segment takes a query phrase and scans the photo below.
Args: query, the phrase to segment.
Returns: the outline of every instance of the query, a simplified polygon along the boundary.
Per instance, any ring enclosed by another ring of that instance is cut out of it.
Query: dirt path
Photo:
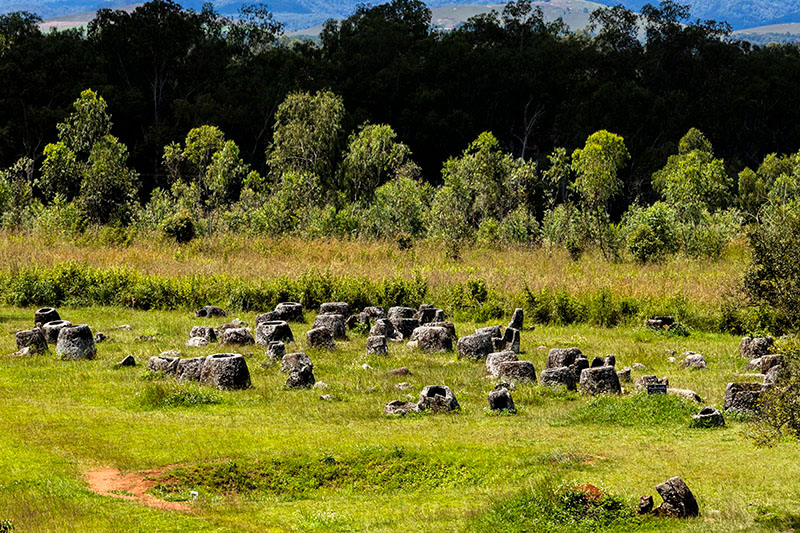
[[[161,474],[171,467],[163,468],[125,474],[113,467],[85,473],[85,477],[92,491],[100,495],[134,501],[150,507],[167,510],[188,512],[191,508],[186,503],[164,501],[146,493],[156,482],[146,478]]]

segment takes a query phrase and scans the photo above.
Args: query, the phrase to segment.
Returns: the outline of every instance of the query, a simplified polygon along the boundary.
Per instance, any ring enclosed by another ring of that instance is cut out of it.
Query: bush
[[[179,243],[186,243],[191,241],[196,235],[196,229],[194,221],[194,217],[187,209],[179,209],[176,213],[165,218],[160,226],[161,231],[168,237],[173,239]]]
[[[754,426],[751,436],[760,446],[774,446],[784,437],[800,438],[800,340],[796,336],[777,340],[774,352],[782,357],[781,370],[777,381],[766,389],[761,398],[759,411],[754,422]]]
[[[647,208],[632,206],[626,215],[625,226],[627,233],[626,243],[629,251],[640,262],[652,261],[662,259],[667,255],[678,251],[679,243],[678,226],[675,211],[669,206],[662,202],[658,202]]]
[[[490,509],[480,514],[467,529],[471,531],[501,531],[513,533],[534,531],[553,532],[635,531],[643,525],[645,519],[637,516],[632,506],[627,504],[622,498],[588,485],[573,483],[556,486],[549,480],[544,480],[512,497],[495,503]]]

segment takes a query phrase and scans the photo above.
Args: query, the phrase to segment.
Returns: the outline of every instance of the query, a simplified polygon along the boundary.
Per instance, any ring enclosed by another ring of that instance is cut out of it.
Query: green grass
[[[690,408],[672,398],[644,399],[634,396],[592,400],[573,393],[555,392],[533,385],[521,385],[512,393],[519,412],[511,416],[487,416],[487,395],[496,382],[485,378],[484,364],[456,360],[454,354],[425,355],[393,343],[388,357],[364,355],[364,336],[353,335],[333,353],[306,349],[304,339],[311,322],[292,325],[298,349],[311,355],[317,380],[327,383],[328,389],[286,390],[278,366],[260,367],[266,356],[262,347],[243,347],[254,387],[229,393],[166,379],[144,379],[146,358],[174,348],[190,358],[226,350],[219,346],[184,348],[191,325],[218,325],[237,316],[254,325],[256,312],[237,313],[227,319],[197,320],[189,311],[142,311],[111,307],[59,308],[63,318],[109,335],[93,361],[61,362],[53,353],[25,358],[0,358],[0,520],[10,520],[19,531],[499,531],[497,519],[522,508],[537,512],[536,489],[540,480],[548,479],[550,489],[590,482],[632,508],[642,494],[655,494],[654,486],[674,475],[682,476],[698,498],[702,516],[688,521],[635,521],[623,510],[588,521],[567,513],[589,530],[642,528],[688,531],[766,531],[791,527],[800,512],[798,442],[784,441],[775,448],[758,449],[745,436],[747,422],[729,416],[726,427],[713,431],[689,429]],[[670,377],[670,386],[695,390],[709,405],[721,407],[726,384],[744,370],[745,361],[737,357],[738,337],[694,331],[689,337],[670,337],[634,327],[602,328],[575,326],[542,326],[522,332],[522,347],[540,373],[549,347],[577,346],[590,357],[614,353],[619,367],[638,362],[648,366],[644,373]],[[171,499],[188,500],[189,513],[151,509],[130,501],[90,493],[83,473],[106,467],[128,472],[168,467],[155,492]],[[381,409],[390,400],[416,398],[424,385],[445,384],[452,388],[462,408],[460,413],[386,418]],[[31,327],[34,308],[0,308],[0,355],[15,351],[13,330]],[[669,350],[702,352],[710,370],[695,373],[668,362]],[[532,518],[508,522],[508,531],[540,530]],[[137,368],[114,368],[129,353],[137,359]],[[414,375],[390,377],[387,371],[405,365]],[[547,518],[551,531],[565,530],[562,518]],[[477,324],[458,322],[458,335],[470,333]],[[154,343],[134,340],[143,334],[158,334]],[[394,388],[402,380],[413,386],[405,392]],[[133,331],[114,330],[120,323],[133,325]],[[320,401],[320,394],[331,394],[337,401]],[[196,501],[187,497],[192,489],[201,493]]]

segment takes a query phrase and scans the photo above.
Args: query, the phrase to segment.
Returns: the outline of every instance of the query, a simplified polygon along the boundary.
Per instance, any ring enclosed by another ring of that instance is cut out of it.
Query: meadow
[[[390,344],[388,356],[365,356],[363,335],[352,333],[333,353],[306,348],[305,339],[316,309],[306,309],[306,323],[291,324],[298,343],[287,350],[308,352],[324,389],[287,390],[278,366],[265,366],[264,348],[252,345],[233,350],[245,354],[254,386],[244,391],[219,391],[154,375],[143,369],[148,357],[176,348],[187,358],[229,350],[215,344],[202,348],[184,347],[192,325],[219,325],[235,316],[254,326],[257,311],[231,309],[228,319],[196,319],[189,308],[148,311],[121,306],[62,307],[61,317],[107,335],[94,361],[62,362],[54,354],[0,358],[0,520],[9,520],[15,531],[653,531],[770,531],[800,527],[799,443],[787,440],[770,449],[754,446],[747,418],[728,416],[725,429],[689,429],[689,419],[699,406],[672,396],[625,395],[598,399],[521,384],[512,392],[518,411],[515,415],[488,414],[486,395],[494,386],[482,363],[458,360],[454,353],[425,355],[402,344]],[[0,249],[4,265],[56,265],[69,261],[104,269],[123,264],[143,273],[167,277],[201,273],[226,274],[254,281],[272,276],[294,276],[314,268],[377,279],[388,272],[404,275],[423,269],[432,304],[448,285],[479,275],[499,291],[517,291],[521,282],[574,290],[605,287],[622,296],[685,297],[711,310],[720,302],[722,285],[733,284],[745,261],[743,252],[734,248],[719,262],[680,260],[644,267],[583,259],[577,263],[545,250],[472,250],[459,262],[448,261],[432,244],[401,252],[391,245],[336,242],[205,240],[173,249],[144,239],[122,247],[61,241],[35,247],[32,236],[4,236]],[[612,327],[526,323],[522,336],[523,356],[541,373],[549,348],[577,346],[590,357],[614,353],[618,368],[642,362],[648,369],[632,373],[668,376],[672,387],[694,389],[708,405],[721,407],[726,382],[742,380],[746,361],[737,356],[739,337],[693,329],[687,338],[644,329],[637,316]],[[699,500],[701,517],[685,520],[635,517],[631,512],[642,494],[655,494],[655,484],[681,475]],[[461,412],[389,418],[382,413],[387,401],[417,396],[429,384],[448,384],[459,400]],[[624,509],[581,520],[555,504],[560,487],[593,484],[622,502]],[[170,502],[172,508],[151,507],[122,490],[103,496],[92,491],[88,479],[106,468],[140,476],[148,487],[148,502]],[[13,331],[32,327],[34,307],[0,307],[0,355],[15,352]],[[682,370],[667,359],[688,349],[704,354],[709,371]],[[486,323],[507,323],[506,316],[484,322],[456,321],[459,337]],[[114,365],[129,353],[138,360],[135,368],[118,368]],[[409,367],[411,376],[391,376],[389,370]],[[136,340],[154,334],[156,341]],[[114,328],[129,323],[131,331]]]

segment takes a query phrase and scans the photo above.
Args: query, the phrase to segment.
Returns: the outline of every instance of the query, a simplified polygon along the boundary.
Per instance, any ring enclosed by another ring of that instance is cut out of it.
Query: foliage
[[[278,176],[288,172],[303,173],[313,173],[325,180],[331,180],[334,164],[335,152],[342,127],[341,123],[344,113],[344,106],[341,98],[330,91],[318,91],[313,95],[307,92],[296,92],[289,94],[277,109],[273,134],[273,141],[267,153],[267,162],[272,174]]]
[[[433,188],[427,183],[408,177],[402,176],[391,180],[377,188],[375,192],[375,197],[368,210],[364,211],[362,226],[362,233],[368,236],[387,239],[394,238],[399,234],[405,234],[412,238],[423,236],[426,232],[425,218],[427,214],[428,203],[433,195]]]
[[[628,249],[638,261],[644,262],[662,259],[667,255],[678,251],[680,243],[680,237],[676,213],[672,207],[662,202],[658,202],[646,208],[633,205],[627,214],[625,223],[627,234],[626,240]]]
[[[670,156],[664,168],[653,174],[653,187],[662,195],[666,202],[677,210],[682,221],[698,223],[705,211],[713,213],[732,204],[732,181],[725,170],[723,161],[714,157],[713,150],[710,143],[704,135],[693,127],[680,141],[679,154]]]
[[[748,236],[752,251],[751,263],[745,273],[743,287],[745,293],[753,304],[765,306],[774,310],[778,321],[776,326],[796,331],[799,326],[796,310],[800,304],[800,264],[795,260],[797,252],[800,248],[800,204],[796,201],[789,204],[772,206],[765,214],[760,225],[751,227]]]
[[[79,205],[84,216],[88,221],[103,224],[127,224],[131,218],[136,200],[139,187],[138,173],[127,167],[128,149],[114,137],[109,135],[98,140],[93,146],[82,178]]]
[[[591,221],[591,236],[606,256],[612,251],[607,208],[608,202],[622,189],[622,180],[618,178],[618,173],[629,159],[630,155],[621,136],[601,129],[588,137],[584,148],[575,150],[572,155],[572,169],[578,175],[572,186],[578,194]]]
[[[579,485],[578,482],[556,486],[552,481],[544,479],[510,497],[496,502],[492,507],[475,518],[470,529],[477,531],[501,530],[511,532],[541,531],[556,532],[633,531],[642,529],[644,519],[637,516],[632,506],[622,498],[588,485]]]
[[[344,188],[352,201],[369,200],[373,197],[375,190],[386,181],[396,176],[403,165],[414,165],[410,160],[411,151],[406,145],[396,142],[397,135],[389,125],[381,125],[363,124],[357,133],[353,133],[350,137],[347,150],[342,161],[344,180]]]
[[[174,214],[165,218],[161,224],[161,229],[164,234],[179,243],[186,243],[191,241],[196,235],[196,229],[194,221],[194,217],[187,209],[180,209]]]
[[[209,405],[221,403],[220,393],[211,389],[194,384],[175,384],[156,381],[150,383],[136,396],[141,407],[149,409],[185,407],[191,407],[201,405]]]
[[[778,340],[773,351],[781,357],[780,370],[777,380],[773,384],[766,386],[759,402],[759,410],[750,436],[761,446],[774,446],[782,439],[787,437],[800,438],[800,340],[794,336]]]

